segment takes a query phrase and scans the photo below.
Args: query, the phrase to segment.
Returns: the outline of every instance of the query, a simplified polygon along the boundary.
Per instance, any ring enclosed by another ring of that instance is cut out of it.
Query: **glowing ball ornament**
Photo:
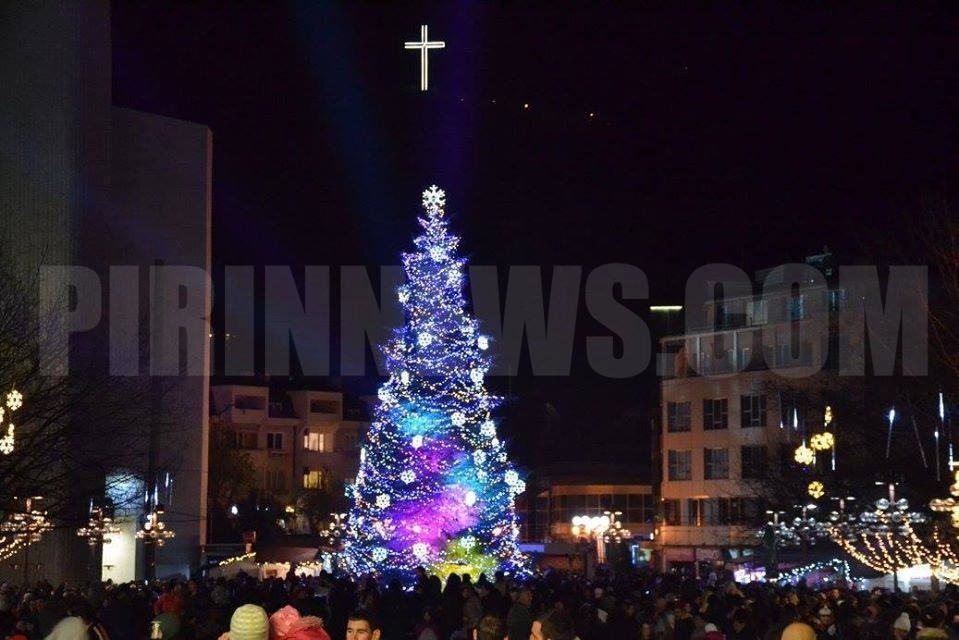
[[[795,462],[804,465],[812,465],[815,461],[815,451],[804,444],[796,448],[794,455]]]
[[[822,433],[813,435],[810,440],[810,446],[813,450],[820,451],[830,450],[833,447],[835,442],[833,434],[829,432]]]
[[[822,482],[817,481],[813,481],[809,483],[807,489],[807,493],[814,499],[819,499],[825,495],[825,488]]]

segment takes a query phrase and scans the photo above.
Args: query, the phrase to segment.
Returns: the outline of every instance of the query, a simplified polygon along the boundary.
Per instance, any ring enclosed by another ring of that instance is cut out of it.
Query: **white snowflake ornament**
[[[379,508],[384,509],[390,506],[390,497],[386,494],[379,494],[376,499],[376,506]]]
[[[400,473],[400,480],[404,482],[405,484],[409,484],[415,481],[416,477],[415,473],[411,470],[407,469]]]
[[[451,421],[454,426],[460,427],[464,425],[466,421],[466,416],[461,412],[454,412],[451,416]]]
[[[386,549],[382,547],[377,547],[372,550],[371,554],[372,558],[376,562],[383,562],[387,557],[388,553]]]
[[[435,184],[423,191],[422,198],[422,205],[428,210],[435,209],[439,209],[445,206],[445,190],[438,188]]]
[[[483,437],[491,438],[495,438],[496,434],[496,430],[495,423],[491,420],[487,420],[482,423],[481,427],[480,432]]]
[[[423,561],[429,554],[429,548],[427,544],[421,542],[413,545],[412,548],[412,552],[415,557]]]
[[[23,397],[21,393],[17,390],[13,390],[7,394],[6,401],[6,406],[12,411],[16,411],[22,406],[23,402]]]

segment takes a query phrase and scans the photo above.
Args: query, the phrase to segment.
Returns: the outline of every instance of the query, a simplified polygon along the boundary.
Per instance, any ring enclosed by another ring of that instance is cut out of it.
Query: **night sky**
[[[707,262],[732,262],[749,270],[800,258],[827,245],[842,256],[860,253],[878,238],[900,235],[924,191],[953,191],[959,150],[959,22],[955,14],[912,11],[673,12],[654,9],[516,9],[476,3],[360,5],[302,4],[230,8],[115,3],[113,10],[114,103],[207,124],[214,134],[214,260],[216,264],[328,264],[396,264],[415,231],[421,189],[434,182],[446,188],[453,225],[474,264],[538,264],[548,276],[551,265],[633,263],[647,272],[654,302],[681,302],[687,274]],[[609,455],[597,442],[626,429],[639,452],[648,444],[648,411],[656,400],[653,377],[609,382],[586,370],[580,338],[571,379],[515,379],[510,412],[515,445],[527,462],[574,457],[588,443],[595,456]],[[418,53],[402,49],[405,40],[416,40],[423,22],[447,48],[430,54],[430,92],[420,93]],[[578,326],[581,337],[604,330],[586,320]],[[560,415],[544,425],[546,401]],[[560,429],[563,445],[545,430]]]

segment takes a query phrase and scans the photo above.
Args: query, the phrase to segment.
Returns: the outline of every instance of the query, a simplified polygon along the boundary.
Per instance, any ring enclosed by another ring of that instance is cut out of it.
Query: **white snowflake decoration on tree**
[[[466,416],[461,412],[454,412],[451,416],[451,421],[454,426],[460,427],[464,425],[466,421]]]
[[[477,500],[477,494],[471,490],[466,492],[464,496],[464,503],[467,506],[474,506]]]
[[[488,438],[495,438],[496,432],[495,423],[491,420],[487,420],[482,423],[480,431],[481,435]]]
[[[423,444],[423,436],[418,434],[411,437],[411,446],[415,449],[419,449]]]
[[[415,473],[411,470],[407,469],[400,473],[400,478],[405,484],[409,484],[415,481],[416,477]]]
[[[429,553],[429,547],[424,543],[420,542],[412,545],[412,552],[415,557],[421,560],[423,560],[428,557]]]
[[[13,390],[7,394],[6,403],[7,407],[12,411],[18,410],[22,405],[23,397],[21,393],[17,390]]]
[[[481,450],[476,450],[473,454],[474,463],[478,465],[482,464],[486,461],[487,457],[485,452]]]
[[[385,494],[379,494],[376,499],[376,506],[382,509],[389,507],[390,503],[390,497]]]
[[[435,185],[431,185],[430,187],[423,191],[422,198],[422,203],[425,208],[429,210],[434,209],[442,209],[445,205],[445,191],[439,188]]]
[[[489,348],[489,341],[487,336],[479,336],[477,339],[477,345],[479,349],[484,351]]]
[[[387,550],[382,547],[377,547],[372,550],[371,555],[374,561],[379,562],[383,562],[386,558],[388,554]]]

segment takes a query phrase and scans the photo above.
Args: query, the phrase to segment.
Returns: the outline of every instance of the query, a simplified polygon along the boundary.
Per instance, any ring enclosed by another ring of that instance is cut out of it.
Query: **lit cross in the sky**
[[[421,25],[421,38],[419,42],[405,42],[405,49],[420,49],[421,77],[421,91],[427,91],[428,87],[428,49],[438,49],[445,48],[445,42],[441,41],[430,42],[428,38],[428,25]]]

